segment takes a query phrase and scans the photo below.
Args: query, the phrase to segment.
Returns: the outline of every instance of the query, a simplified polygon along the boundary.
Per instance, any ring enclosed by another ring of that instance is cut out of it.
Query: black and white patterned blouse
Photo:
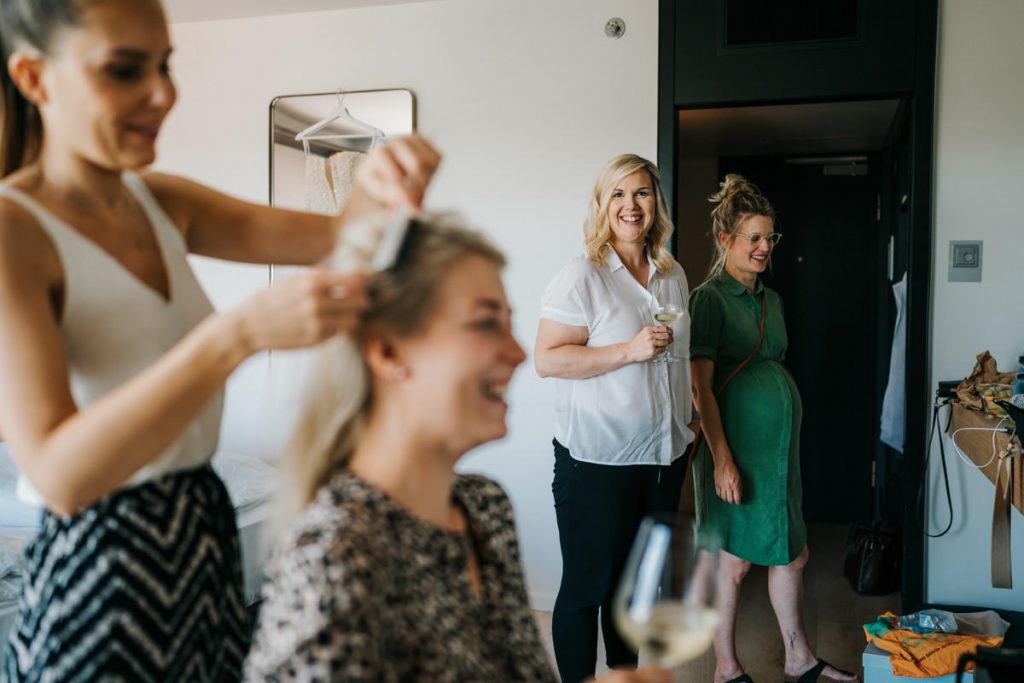
[[[334,474],[296,523],[269,563],[257,633],[246,666],[247,681],[517,682],[546,683],[556,681],[529,606],[510,501],[498,484],[479,476],[457,476],[452,497],[467,512],[469,534],[447,532],[413,517],[406,509],[344,468]],[[482,586],[480,598],[472,591],[467,574],[467,560],[471,545],[476,549]]]

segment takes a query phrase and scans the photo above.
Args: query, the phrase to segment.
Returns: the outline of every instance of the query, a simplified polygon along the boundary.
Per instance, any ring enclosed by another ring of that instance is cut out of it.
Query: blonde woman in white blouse
[[[654,325],[651,315],[652,283],[660,279],[677,279],[685,303],[687,288],[685,275],[666,247],[672,228],[654,164],[638,156],[626,153],[609,161],[594,186],[584,230],[585,252],[568,263],[545,289],[535,349],[535,364],[539,376],[557,378],[553,490],[563,563],[562,579],[553,614],[553,635],[557,662],[563,683],[578,683],[595,671],[598,618],[600,614],[609,667],[635,667],[638,655],[617,635],[609,604],[641,517],[652,512],[675,511],[685,474],[686,454],[698,426],[691,401],[688,355],[690,319],[685,314],[670,327]],[[674,341],[673,354],[684,362],[649,362]]]

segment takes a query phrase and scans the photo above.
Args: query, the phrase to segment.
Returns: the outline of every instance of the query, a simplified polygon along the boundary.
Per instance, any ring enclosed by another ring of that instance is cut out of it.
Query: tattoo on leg
[[[795,646],[795,641],[796,633],[791,631],[788,636],[790,649],[792,650]]]

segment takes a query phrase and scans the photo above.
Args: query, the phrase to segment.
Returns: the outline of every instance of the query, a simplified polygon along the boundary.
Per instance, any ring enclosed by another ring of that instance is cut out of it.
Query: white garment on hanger
[[[329,159],[330,175],[333,185],[334,200],[338,211],[345,205],[352,190],[355,180],[355,176],[358,166],[366,155],[365,153],[356,151],[343,151],[331,155]]]
[[[890,359],[889,377],[882,404],[880,439],[883,443],[902,453],[905,440],[905,377],[906,355],[906,316],[907,276],[905,272],[902,279],[893,285],[893,292],[896,302],[897,313]]]
[[[323,214],[336,215],[346,203],[354,184],[356,169],[366,154],[362,152],[346,150],[332,154],[329,160],[312,153],[306,155],[305,174],[306,206],[309,211]]]

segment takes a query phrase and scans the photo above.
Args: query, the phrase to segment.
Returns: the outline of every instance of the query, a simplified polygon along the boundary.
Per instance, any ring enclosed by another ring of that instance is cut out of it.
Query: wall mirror
[[[352,173],[360,158],[374,144],[384,139],[411,134],[415,129],[415,99],[412,92],[406,89],[393,89],[277,96],[270,104],[270,174],[269,199],[271,205],[284,208],[334,213],[343,199]],[[296,139],[298,133],[338,115],[306,138],[305,142]]]
[[[269,201],[271,205],[296,210],[336,213],[337,206],[324,205],[318,201],[335,195],[331,158],[347,160],[366,152],[376,137],[367,131],[377,129],[384,139],[409,135],[415,130],[415,99],[411,90],[393,89],[278,96],[271,101],[269,111]],[[274,417],[265,421],[262,447],[269,453],[279,453],[285,448],[287,436],[292,432],[298,408],[303,402],[304,383],[293,379],[305,375],[308,355],[302,352],[275,353],[267,355],[271,390],[264,393],[262,413]],[[308,141],[308,153],[302,141],[296,140],[297,134],[334,115],[342,104],[357,124],[340,117],[321,129]],[[297,266],[270,265],[269,282],[288,277],[301,269]]]

